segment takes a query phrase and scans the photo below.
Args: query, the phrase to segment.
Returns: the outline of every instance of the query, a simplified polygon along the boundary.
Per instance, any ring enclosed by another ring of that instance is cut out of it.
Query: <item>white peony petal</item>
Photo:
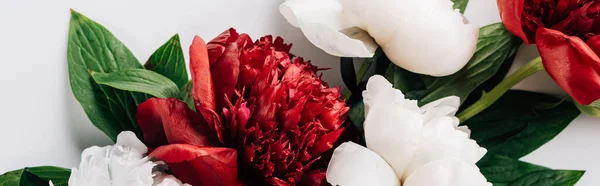
[[[492,184],[487,182],[485,177],[480,172],[478,168],[474,164],[470,164],[457,159],[449,158],[445,158],[428,163],[415,171],[404,181],[404,186],[423,186],[427,185],[436,186],[491,186]]]
[[[362,186],[366,185],[379,186],[400,186],[400,181],[390,166],[378,155],[374,152],[357,144],[350,142],[346,142],[335,149],[334,153],[327,169],[326,176],[327,181],[333,185],[346,186]]]
[[[153,172],[153,168],[157,165],[148,159],[150,157],[146,157],[147,147],[138,139],[134,133],[127,131],[119,134],[117,138],[117,142],[114,146],[98,147],[96,146],[85,149],[82,154],[82,160],[78,169],[73,167],[69,182],[69,186],[149,186],[154,184],[153,176],[161,172]]]
[[[474,54],[479,31],[477,27],[467,23],[462,15],[453,9],[451,0],[373,0],[369,1],[353,0],[342,0],[344,17],[349,25],[355,25],[367,31],[377,42],[392,62],[412,72],[436,76],[443,76],[453,74],[462,68]]]
[[[333,55],[347,57],[371,57],[378,44],[393,63],[412,72],[435,76],[443,76],[453,74],[462,68],[474,54],[479,31],[477,27],[471,24],[457,11],[452,8],[453,4],[450,0],[372,0],[368,1],[358,0],[288,0],[280,6],[280,11],[290,24],[300,28],[311,42],[323,50]],[[360,38],[353,34],[360,33]],[[350,28],[352,32],[345,32]]]
[[[309,41],[329,54],[337,56],[354,57],[372,57],[378,46],[370,35],[363,30],[352,25],[345,24],[342,15],[342,4],[337,0],[288,0],[280,6],[280,12],[288,21],[292,25],[300,28]]]
[[[182,183],[179,179],[175,178],[173,175],[161,173],[159,172],[160,173],[156,173],[154,177],[154,182],[153,186],[190,186],[192,185]]]
[[[388,162],[396,173],[398,177],[402,176],[405,169],[412,157],[414,152],[418,148],[422,127],[423,129],[423,116],[420,112],[420,110],[415,101],[406,100],[400,91],[392,88],[391,84],[381,76],[377,75],[370,78],[367,84],[367,89],[363,92],[366,111],[366,115],[364,123],[365,138],[367,147],[375,152]]]
[[[405,179],[413,173],[417,169],[430,162],[445,158],[455,158],[473,165],[485,155],[486,151],[485,149],[480,147],[474,140],[469,139],[467,134],[462,131],[456,129],[452,122],[451,117],[443,117],[435,123],[425,126],[422,131],[422,135],[418,145],[419,148],[414,152],[413,156],[405,170],[404,174],[402,178]]]

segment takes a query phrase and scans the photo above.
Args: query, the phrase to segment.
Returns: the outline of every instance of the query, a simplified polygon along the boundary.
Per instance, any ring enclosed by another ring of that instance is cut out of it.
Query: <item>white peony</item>
[[[155,185],[170,186],[180,186],[181,182],[173,177],[164,177],[161,172],[152,172],[157,164],[149,160],[149,157],[146,156],[147,151],[147,147],[137,138],[133,132],[126,131],[120,133],[117,138],[117,143],[113,146],[109,146],[101,147],[95,146],[85,149],[82,154],[79,168],[73,168],[69,180],[68,185],[73,186],[151,186]],[[155,183],[155,174],[165,178],[157,180],[161,182]],[[171,181],[163,181],[168,178]]]
[[[370,78],[367,85],[367,89],[363,93],[365,108],[365,116],[364,129],[367,148],[348,142],[335,149],[327,171],[327,181],[334,185],[346,186],[359,185],[379,185],[383,186],[392,185],[419,186],[423,185],[450,186],[458,185],[465,186],[492,186],[479,171],[475,164],[486,153],[485,149],[480,147],[474,140],[469,139],[469,133],[467,127],[458,127],[458,120],[454,115],[459,105],[459,98],[454,96],[443,98],[419,108],[416,101],[406,99],[400,90],[394,89],[390,83],[383,77],[377,75]]]
[[[462,68],[474,54],[478,36],[478,28],[469,23],[458,11],[454,10],[452,0],[286,0],[280,7],[280,11],[290,24],[300,28],[306,37],[315,45],[331,55],[346,57],[372,57],[376,49],[379,45],[393,63],[412,72],[435,76],[443,76],[453,74]]]

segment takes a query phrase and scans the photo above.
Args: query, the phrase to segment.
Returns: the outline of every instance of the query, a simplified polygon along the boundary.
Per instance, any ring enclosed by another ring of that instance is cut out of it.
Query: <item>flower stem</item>
[[[519,82],[528,77],[544,69],[542,62],[541,57],[537,57],[526,64],[519,69],[515,72],[511,74],[505,79],[502,81],[488,93],[484,92],[479,100],[457,115],[461,123],[467,120],[489,107],[511,88]]]

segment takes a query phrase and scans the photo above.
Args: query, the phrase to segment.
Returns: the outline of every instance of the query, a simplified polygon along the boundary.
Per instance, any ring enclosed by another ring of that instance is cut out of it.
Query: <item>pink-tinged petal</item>
[[[179,143],[190,144],[197,146],[212,146],[217,144],[216,139],[214,135],[204,120],[195,112],[187,107],[186,103],[172,98],[165,99],[151,98],[138,106],[137,118],[140,127],[144,135],[145,144],[151,148],[155,148],[163,145]]]
[[[216,108],[215,101],[213,85],[209,62],[208,53],[207,47],[203,39],[198,36],[195,36],[191,46],[190,47],[190,68],[192,79],[193,86],[192,91],[192,96],[194,100],[194,104],[199,113],[204,117],[210,127],[214,130],[217,118],[214,117],[214,113]]]
[[[536,41],[545,69],[558,85],[581,104],[587,105],[599,99],[600,99],[600,59],[594,51],[584,42],[580,38],[566,35],[558,31],[545,28],[539,28],[536,34]],[[588,42],[595,47],[598,45],[596,38]]]
[[[221,110],[227,106],[229,102],[226,98],[231,98],[234,92],[237,82],[239,73],[240,57],[240,52],[237,43],[233,42],[227,46],[224,54],[211,66],[212,79],[218,80],[218,82],[214,85],[214,89],[216,105],[216,110]]]
[[[522,25],[522,17],[524,2],[524,0],[497,0],[498,7],[502,21],[507,29],[515,35],[521,38],[527,45],[535,41],[529,41],[529,40],[526,34],[524,33]]]
[[[185,144],[174,144],[172,145],[162,146],[154,150],[149,156],[155,157],[167,163],[170,169],[174,174],[178,178],[184,182],[196,186],[227,186],[238,185],[237,166],[237,155],[235,150],[228,148],[206,147],[201,147]]]

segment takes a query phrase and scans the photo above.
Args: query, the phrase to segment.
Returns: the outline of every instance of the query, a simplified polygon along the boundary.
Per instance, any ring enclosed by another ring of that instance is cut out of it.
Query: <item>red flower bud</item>
[[[589,0],[572,1],[568,0],[498,0],[498,5],[502,20],[508,30],[522,39],[527,43],[536,43],[544,64],[545,69],[558,85],[573,97],[578,102],[586,105],[600,99],[600,59],[596,53],[600,53],[600,44],[598,44],[600,31],[600,5],[597,1]]]

